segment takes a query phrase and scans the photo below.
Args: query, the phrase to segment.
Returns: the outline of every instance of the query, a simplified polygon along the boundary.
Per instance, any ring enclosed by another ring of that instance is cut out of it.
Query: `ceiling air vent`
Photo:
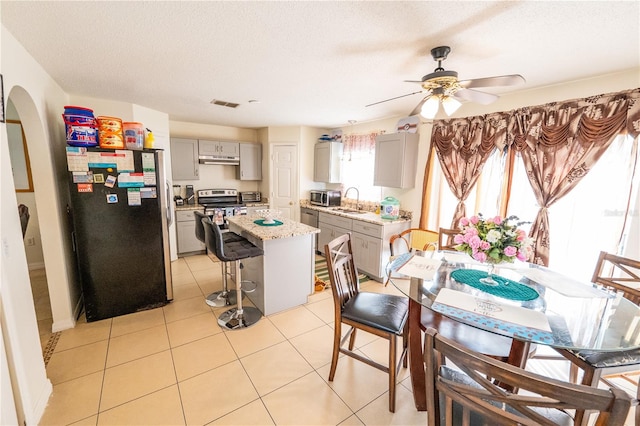
[[[237,103],[230,102],[219,100],[214,99],[209,103],[213,103],[211,104],[222,106],[230,108],[235,108],[239,106],[239,104]]]

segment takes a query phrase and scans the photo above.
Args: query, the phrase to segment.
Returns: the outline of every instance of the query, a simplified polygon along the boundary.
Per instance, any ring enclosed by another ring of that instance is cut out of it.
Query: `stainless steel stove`
[[[197,191],[198,199],[198,204],[202,205],[205,209],[204,213],[215,223],[224,229],[228,229],[228,224],[226,220],[227,216],[240,215],[247,215],[247,209],[245,205],[239,201],[238,195],[238,191],[234,189],[206,189]]]

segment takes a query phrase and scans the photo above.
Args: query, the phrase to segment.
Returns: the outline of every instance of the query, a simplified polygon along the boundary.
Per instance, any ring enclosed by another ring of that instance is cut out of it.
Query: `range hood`
[[[199,140],[198,145],[198,156],[200,164],[223,165],[239,165],[240,161],[239,148],[239,143],[234,141],[215,141]]]
[[[239,156],[234,156],[212,155],[205,155],[199,154],[199,164],[216,165],[239,165],[239,160],[240,160]]]

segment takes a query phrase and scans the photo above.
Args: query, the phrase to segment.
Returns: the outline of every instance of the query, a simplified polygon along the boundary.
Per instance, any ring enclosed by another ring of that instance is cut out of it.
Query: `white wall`
[[[191,139],[214,140],[228,140],[233,141],[258,143],[257,131],[253,129],[238,128],[234,127],[212,125],[174,121],[169,121],[169,133],[171,137]],[[224,188],[236,189],[239,191],[255,191],[259,190],[259,181],[240,181],[237,177],[237,172],[238,166],[224,165],[201,165],[199,167],[199,173],[200,179],[196,180],[175,180],[174,184],[182,185],[182,191],[186,185],[193,185],[195,191],[201,189]],[[263,160],[266,154],[265,146],[263,146]]]
[[[38,172],[34,177],[34,184],[37,188],[36,201],[39,210],[49,212],[42,220],[42,235],[49,284],[66,290],[58,293],[56,309],[51,308],[55,321],[70,318],[72,314],[67,279],[69,263],[64,254],[66,250],[61,206],[64,206],[64,195],[57,183],[58,170],[54,152],[60,145],[60,139],[56,134],[56,126],[50,123],[62,111],[67,99],[66,95],[22,47],[2,26],[0,30],[1,56],[0,68],[3,76],[5,97],[12,98],[24,126],[30,149],[32,168]],[[25,253],[17,210],[17,202],[13,184],[5,124],[0,124],[0,258],[0,321],[2,326],[6,356],[0,357],[3,372],[9,369],[14,390],[19,388],[19,394],[15,395],[18,408],[17,419],[32,424],[37,424],[45,408],[52,386],[46,375],[38,333]],[[10,411],[14,404],[7,392],[3,392],[0,398],[2,410]]]

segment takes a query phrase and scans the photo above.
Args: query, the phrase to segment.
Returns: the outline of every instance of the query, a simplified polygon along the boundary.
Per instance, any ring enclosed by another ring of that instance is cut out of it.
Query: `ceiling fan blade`
[[[518,74],[514,74],[512,75],[506,75],[475,79],[465,80],[459,81],[460,86],[467,89],[472,88],[482,87],[501,86],[511,86],[520,84],[525,83],[525,78]]]
[[[389,101],[405,97],[420,93],[422,93],[422,91],[418,91],[395,97],[372,103],[364,106],[367,107],[375,105]]]
[[[427,96],[419,102],[412,112],[408,115],[411,116],[421,113],[421,109],[424,104],[431,95],[430,93],[428,96]]]
[[[421,84],[422,82],[423,81],[413,80],[404,80],[404,82],[412,83],[416,83]]]
[[[453,97],[459,100],[473,102],[482,104],[487,105],[497,100],[499,97],[498,95],[487,93],[469,89],[461,88],[453,94]]]

